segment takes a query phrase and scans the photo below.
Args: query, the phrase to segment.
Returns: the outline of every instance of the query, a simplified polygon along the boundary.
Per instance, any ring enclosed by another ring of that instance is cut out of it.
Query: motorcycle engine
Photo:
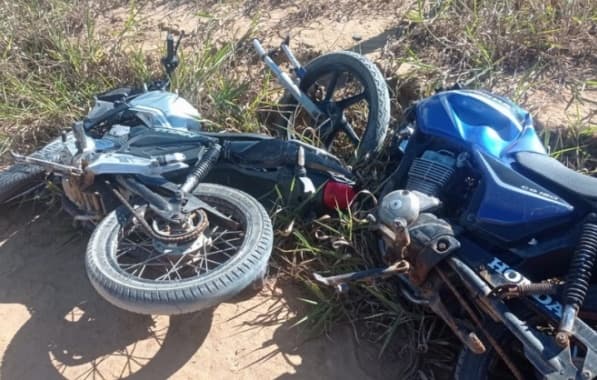
[[[450,152],[427,150],[419,157],[414,160],[408,172],[406,184],[406,188],[393,191],[383,197],[378,207],[376,220],[378,229],[382,234],[385,245],[384,258],[389,264],[399,260],[408,260],[412,266],[409,275],[412,282],[416,284],[422,283],[431,269],[449,253],[461,246],[455,238],[451,224],[431,213],[441,208],[440,194],[456,169],[456,159]]]
[[[107,211],[100,193],[96,192],[82,191],[81,186],[80,179],[75,177],[66,176],[62,178],[62,188],[64,192],[63,205],[64,209],[75,218],[75,221],[91,221],[98,222]]]

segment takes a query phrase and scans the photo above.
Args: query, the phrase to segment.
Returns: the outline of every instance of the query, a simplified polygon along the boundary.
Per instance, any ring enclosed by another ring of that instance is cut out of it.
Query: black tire
[[[0,204],[4,203],[42,184],[45,177],[45,172],[43,168],[34,165],[20,164],[15,164],[0,172]]]
[[[308,63],[305,67],[307,73],[300,83],[301,90],[305,92],[320,78],[334,71],[343,70],[348,71],[357,76],[364,86],[369,106],[369,116],[357,152],[357,159],[365,158],[368,153],[378,153],[382,148],[390,121],[390,102],[389,93],[385,79],[376,65],[365,57],[359,54],[348,51],[340,51],[326,54],[318,57]],[[280,101],[280,114],[288,114],[297,108],[297,101],[287,92]],[[286,131],[285,138],[293,138],[293,131],[288,124],[288,117],[279,116],[274,119],[274,127]]]
[[[216,184],[200,184],[193,193],[212,206],[224,204],[237,210],[245,220],[240,220],[245,231],[244,239],[237,252],[231,258],[209,273],[177,281],[153,281],[136,277],[119,269],[117,262],[113,258],[117,248],[119,232],[131,217],[130,211],[121,207],[110,213],[96,228],[89,241],[86,256],[86,267],[88,276],[92,284],[102,297],[116,306],[135,313],[171,315],[193,312],[208,308],[231,298],[239,293],[261,277],[266,269],[273,245],[273,233],[270,219],[262,205],[256,199],[241,191]]]

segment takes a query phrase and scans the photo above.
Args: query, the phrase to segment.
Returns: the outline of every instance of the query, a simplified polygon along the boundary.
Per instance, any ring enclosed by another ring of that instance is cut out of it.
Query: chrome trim
[[[83,174],[83,170],[79,168],[72,166],[62,164],[51,161],[33,157],[31,156],[25,156],[11,151],[10,153],[16,162],[28,163],[40,166],[49,171],[54,171],[71,175],[75,176],[79,176]]]
[[[160,165],[157,159],[153,159],[135,156],[130,154],[114,153],[107,153],[99,155],[89,163],[86,170],[95,175],[108,174],[131,174],[149,176],[160,176],[161,174],[177,170],[187,169],[189,167],[186,163],[180,162],[171,162],[164,165]]]

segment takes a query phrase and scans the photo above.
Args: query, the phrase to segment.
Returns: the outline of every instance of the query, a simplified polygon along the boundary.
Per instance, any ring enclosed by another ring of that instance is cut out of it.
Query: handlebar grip
[[[259,40],[255,39],[253,41],[253,46],[257,53],[260,59],[264,59],[264,58],[267,54],[260,43]]]
[[[167,57],[170,59],[174,57],[174,42],[173,37],[171,33],[168,33],[166,41],[167,49]]]

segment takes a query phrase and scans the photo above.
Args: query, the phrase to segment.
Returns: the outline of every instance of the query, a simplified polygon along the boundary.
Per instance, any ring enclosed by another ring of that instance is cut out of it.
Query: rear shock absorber
[[[220,156],[222,147],[219,144],[215,143],[210,146],[205,154],[201,157],[199,159],[192,171],[187,177],[185,183],[181,186],[181,190],[186,193],[192,192],[202,179],[206,176],[216,163]]]
[[[556,339],[557,343],[563,346],[567,346],[574,326],[574,321],[583,303],[590,284],[593,266],[597,258],[597,215],[591,213],[583,226],[580,239],[572,258],[564,290],[563,298],[564,306],[562,317]]]

